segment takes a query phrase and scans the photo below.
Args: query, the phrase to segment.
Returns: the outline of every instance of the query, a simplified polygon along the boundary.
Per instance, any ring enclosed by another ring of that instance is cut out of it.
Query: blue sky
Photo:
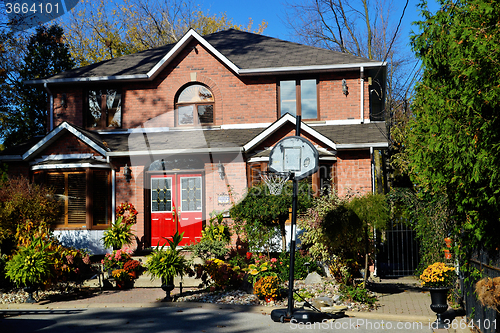
[[[282,0],[201,0],[199,3],[203,10],[209,10],[211,14],[226,12],[228,18],[231,18],[235,24],[239,24],[246,25],[251,17],[253,20],[255,29],[262,20],[268,21],[268,26],[263,34],[269,36],[286,40],[292,40],[291,31],[288,30],[284,22],[286,6]],[[412,28],[411,23],[419,19],[417,7],[419,0],[410,0],[401,25],[401,29],[403,38],[402,43],[406,44],[409,52],[409,36]],[[405,1],[398,0],[394,0],[394,25],[396,25],[403,12]],[[431,9],[437,8],[434,0],[428,0]],[[292,0],[298,2],[301,0]]]

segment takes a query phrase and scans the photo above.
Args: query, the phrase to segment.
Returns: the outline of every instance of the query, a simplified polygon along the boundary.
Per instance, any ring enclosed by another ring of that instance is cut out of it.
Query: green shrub
[[[42,224],[49,225],[55,221],[60,212],[60,206],[55,197],[53,191],[49,188],[30,183],[26,178],[21,177],[8,180],[0,180],[0,243],[2,243],[2,252],[9,255],[14,249],[15,243],[15,235],[18,227],[23,225],[29,221],[35,224],[35,227]],[[12,244],[7,247],[8,243]]]
[[[348,300],[352,301],[371,305],[375,303],[378,299],[374,296],[370,295],[369,291],[364,288],[360,286],[345,285],[341,285],[339,290],[342,293],[341,300]]]
[[[33,237],[33,238],[29,244],[25,246],[20,246],[17,253],[7,263],[5,268],[7,277],[19,287],[31,285],[47,284],[52,276],[53,274],[53,258],[54,252],[50,250],[51,243],[44,242],[41,237]]]
[[[315,260],[306,254],[302,254],[300,250],[295,253],[294,275],[294,279],[298,280],[302,280],[306,278],[308,274],[308,269],[305,263],[308,262],[309,264],[309,273],[316,272],[319,274],[323,274],[321,267],[317,264]],[[288,252],[280,253],[278,260],[279,265],[277,265],[278,272],[278,276],[281,281],[289,281],[289,269],[290,255]]]
[[[223,259],[228,254],[229,250],[228,246],[230,242],[231,233],[228,226],[223,223],[223,216],[221,212],[220,214],[212,214],[210,220],[210,225],[206,226],[202,232],[202,239],[197,243],[192,244],[186,249],[191,251],[198,257],[205,261],[209,259]]]

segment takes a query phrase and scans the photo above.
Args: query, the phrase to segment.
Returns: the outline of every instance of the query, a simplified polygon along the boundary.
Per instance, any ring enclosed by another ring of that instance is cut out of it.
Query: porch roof
[[[86,139],[88,143],[92,143],[107,156],[126,156],[131,153],[137,155],[158,151],[171,151],[187,153],[201,151],[245,151],[244,147],[254,139],[268,130],[272,125],[266,128],[205,129],[179,130],[166,129],[162,131],[153,132],[137,131],[116,133],[110,132],[106,134],[85,130],[65,122],[45,137],[10,149],[0,153],[0,160],[24,160],[30,155],[36,155],[58,138],[49,138],[63,129],[75,135],[80,139]],[[310,126],[308,130],[317,132],[323,137],[334,142],[337,149],[362,149],[371,147],[378,148],[384,148],[388,147],[385,123],[367,123],[365,124],[343,125],[330,125]]]

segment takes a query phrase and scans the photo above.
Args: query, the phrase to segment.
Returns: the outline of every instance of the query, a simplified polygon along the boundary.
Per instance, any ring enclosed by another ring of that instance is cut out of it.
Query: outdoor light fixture
[[[123,169],[123,174],[125,177],[127,182],[130,182],[130,180],[132,177],[131,172],[131,168],[126,164]]]
[[[66,108],[67,108],[67,104],[66,93],[63,93],[61,97],[61,107]]]
[[[347,96],[349,92],[348,93],[348,88],[347,84],[346,79],[343,79],[342,82],[342,91],[345,96]]]
[[[219,161],[217,168],[218,166],[218,172],[221,180],[224,180],[225,174],[225,170],[223,164]]]

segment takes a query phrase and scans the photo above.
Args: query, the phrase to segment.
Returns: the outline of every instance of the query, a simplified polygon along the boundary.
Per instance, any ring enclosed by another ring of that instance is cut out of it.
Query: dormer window
[[[214,123],[214,98],[212,92],[204,86],[199,84],[186,86],[178,95],[176,105],[176,126],[210,125]]]
[[[102,89],[98,90],[88,90],[87,107],[87,128],[103,129],[108,128],[121,128],[121,94],[119,90],[113,89]]]

